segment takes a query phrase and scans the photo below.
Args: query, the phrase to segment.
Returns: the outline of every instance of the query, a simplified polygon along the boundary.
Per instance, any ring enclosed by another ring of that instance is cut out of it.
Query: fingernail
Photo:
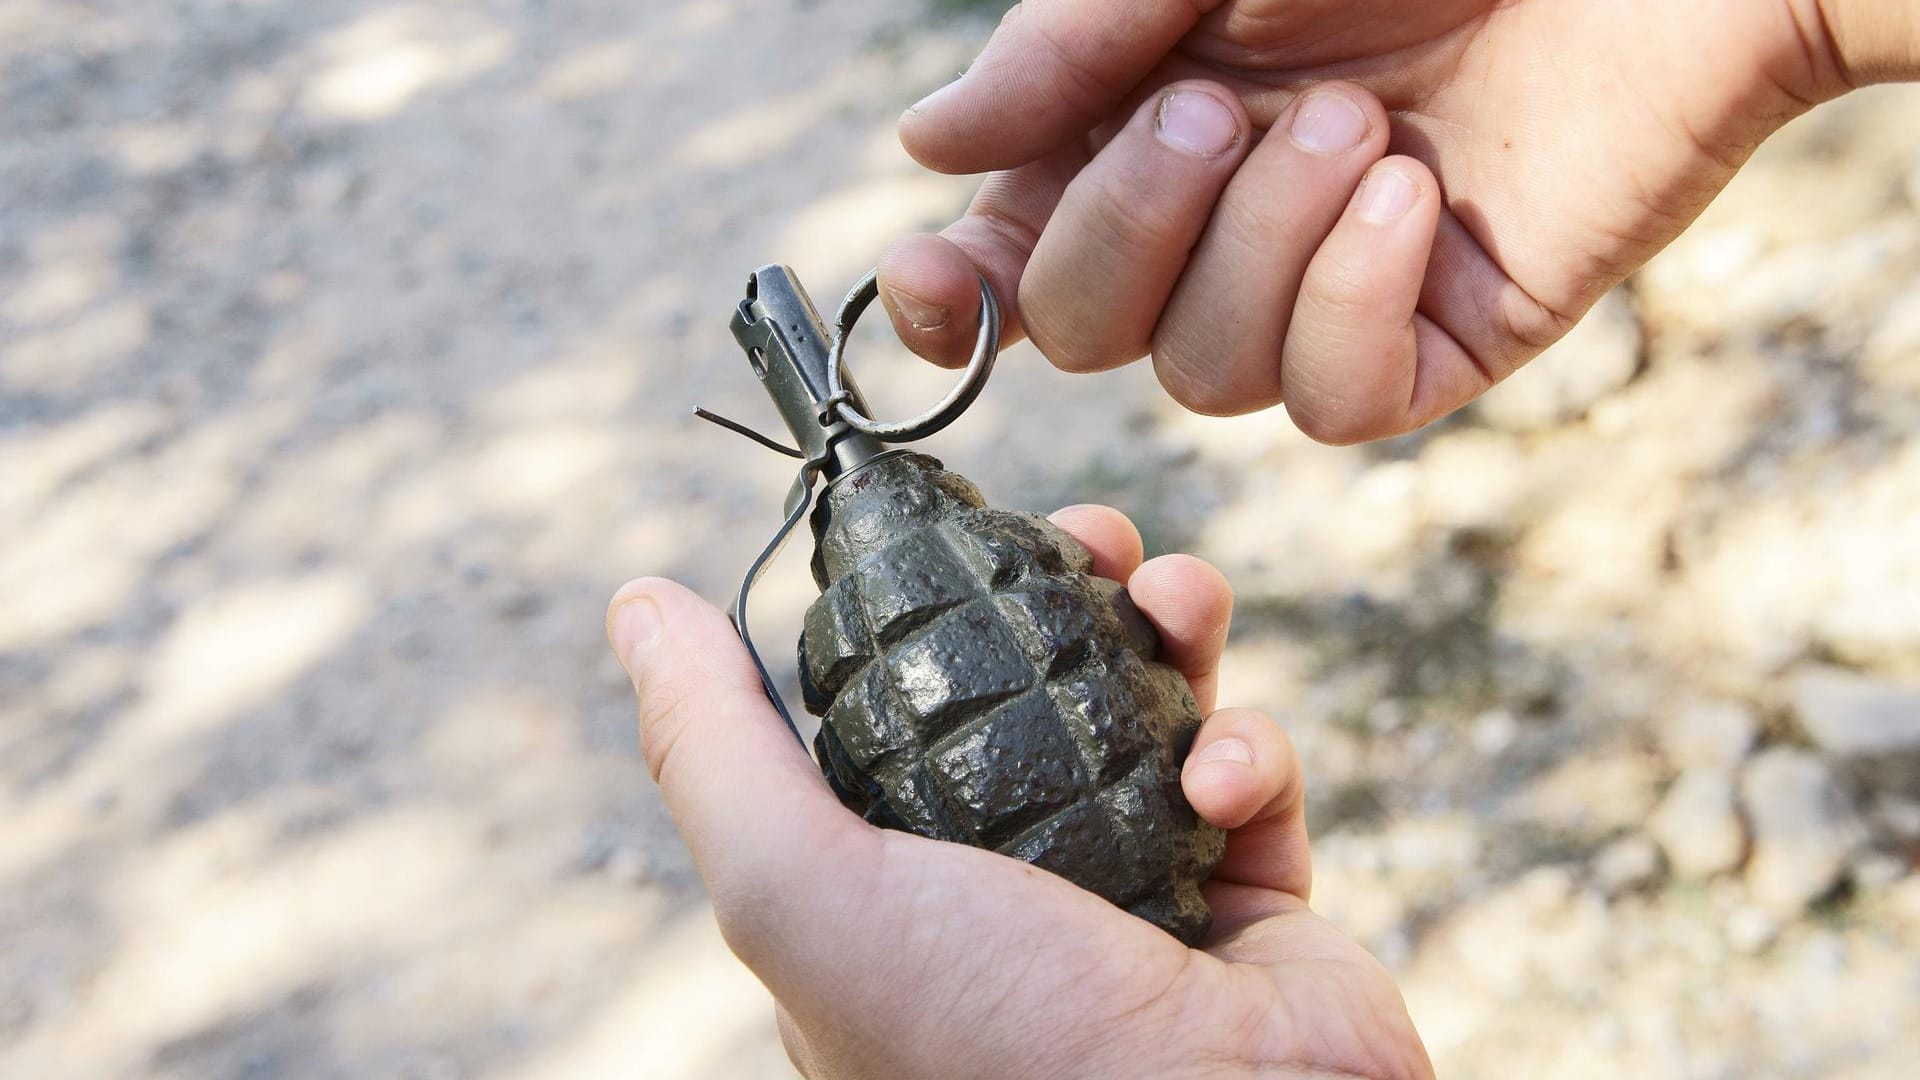
[[[894,308],[916,328],[925,331],[936,330],[946,325],[951,315],[947,309],[926,303],[901,290],[889,288],[888,292]]]
[[[1206,93],[1177,91],[1163,97],[1156,118],[1156,134],[1161,142],[1179,151],[1203,157],[1216,157],[1232,148],[1239,140],[1238,123],[1231,111],[1215,97]]]
[[[610,635],[615,651],[623,666],[632,674],[634,666],[633,659],[637,651],[651,645],[659,636],[662,624],[660,611],[655,600],[643,593],[624,599],[614,611],[610,620]]]
[[[1217,761],[1229,761],[1250,766],[1253,762],[1253,753],[1250,744],[1241,739],[1229,737],[1211,742],[1195,753],[1190,759],[1190,763],[1201,763]]]
[[[1345,95],[1334,91],[1309,93],[1297,110],[1290,129],[1290,139],[1297,146],[1314,153],[1331,154],[1344,152],[1358,146],[1368,133],[1369,125],[1365,113]]]
[[[1417,187],[1397,169],[1390,167],[1379,167],[1368,173],[1363,182],[1357,198],[1357,209],[1361,218],[1372,223],[1383,224],[1396,220],[1407,212],[1417,197]]]

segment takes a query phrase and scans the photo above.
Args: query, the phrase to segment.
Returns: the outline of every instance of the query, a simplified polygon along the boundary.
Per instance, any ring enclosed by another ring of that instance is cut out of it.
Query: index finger
[[[1088,132],[1106,118],[1218,0],[1028,0],[1011,9],[967,73],[907,110],[900,122],[901,142],[915,159],[938,172],[964,174],[1011,168],[1033,160]]]

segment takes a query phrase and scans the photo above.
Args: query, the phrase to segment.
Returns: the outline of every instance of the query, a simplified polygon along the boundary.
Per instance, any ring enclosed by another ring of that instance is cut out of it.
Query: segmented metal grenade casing
[[[844,802],[877,825],[991,849],[1050,870],[1192,943],[1211,923],[1200,887],[1224,853],[1224,834],[1197,817],[1180,791],[1180,769],[1201,717],[1181,673],[1155,660],[1158,637],[1118,583],[1094,577],[1089,552],[1042,517],[987,508],[975,486],[928,456],[898,450],[838,477],[813,511],[814,575],[823,592],[807,613],[799,652],[806,707],[823,720],[815,745],[823,770]]]

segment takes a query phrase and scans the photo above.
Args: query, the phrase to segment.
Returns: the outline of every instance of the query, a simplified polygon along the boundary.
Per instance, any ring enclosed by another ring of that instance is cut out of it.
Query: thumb
[[[641,746],[648,768],[709,889],[724,935],[742,959],[759,970],[797,922],[816,917],[834,902],[831,893],[860,869],[848,864],[876,848],[873,830],[839,804],[820,772],[769,703],[755,667],[725,616],[685,588],[664,579],[639,579],[621,588],[610,603],[606,621],[609,641],[631,678],[638,698]]]
[[[1087,133],[1109,115],[1219,0],[1028,0],[1011,9],[967,74],[910,108],[901,119],[901,142],[920,163],[937,171],[958,174],[1008,169],[1031,162]]]

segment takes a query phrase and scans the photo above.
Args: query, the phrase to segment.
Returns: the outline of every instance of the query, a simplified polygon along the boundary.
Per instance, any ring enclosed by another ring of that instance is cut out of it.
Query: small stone
[[[1501,637],[1494,642],[1492,675],[1503,699],[1521,711],[1544,712],[1551,711],[1565,694],[1568,677],[1568,670],[1560,663],[1505,637]]]
[[[1902,666],[1920,651],[1920,605],[1913,601],[1920,578],[1920,516],[1911,511],[1920,501],[1920,440],[1874,465],[1833,463],[1814,479],[1789,480],[1787,462],[1818,460],[1833,439],[1781,435],[1802,447],[1775,458],[1765,496],[1722,513],[1697,547],[1689,540],[1680,575],[1685,582],[1685,618],[1695,632],[1754,673],[1777,666],[1786,668],[1811,649],[1854,666]],[[1783,383],[1777,392],[1790,397],[1807,391]]]
[[[608,855],[603,868],[604,872],[610,879],[625,885],[638,885],[645,881],[648,873],[648,860],[644,853],[637,848],[622,846],[614,850]]]
[[[465,1074],[458,1061],[442,1054],[430,1054],[407,1064],[401,1071],[401,1075],[407,1080],[457,1080]]]
[[[1916,927],[1920,927],[1920,875],[1911,875],[1888,889],[1886,900],[1891,911],[1901,919]]]
[[[1908,876],[1912,869],[1910,860],[1898,855],[1877,851],[1865,851],[1855,858],[1849,871],[1849,877],[1860,890],[1877,891],[1888,888]]]
[[[524,621],[539,615],[546,607],[546,597],[537,591],[529,589],[517,591],[501,599],[496,605],[496,609],[501,616],[510,621]]]
[[[1648,823],[1648,831],[1664,852],[1677,878],[1700,879],[1732,870],[1739,865],[1747,842],[1735,804],[1735,785],[1730,773],[1706,768],[1696,768],[1685,771],[1666,793]]]
[[[1594,884],[1604,896],[1612,898],[1637,890],[1652,883],[1658,878],[1662,868],[1662,857],[1659,847],[1645,835],[1635,834],[1611,842],[1596,855],[1591,865],[1591,874]]]
[[[1635,747],[1593,747],[1569,756],[1501,800],[1493,812],[1506,822],[1553,832],[1568,840],[1597,847],[1608,839],[1623,832],[1644,827],[1659,802],[1661,774],[1658,758]]]
[[[1505,433],[1476,429],[1461,429],[1436,437],[1421,454],[1421,508],[1428,523],[1445,528],[1509,532],[1521,524],[1527,500],[1527,470],[1530,460],[1516,439]]]
[[[1475,408],[1479,417],[1490,427],[1510,431],[1540,430],[1581,417],[1599,401],[1630,382],[1639,366],[1643,342],[1642,327],[1626,292],[1618,289],[1608,293],[1563,339],[1481,398]]]
[[[1728,314],[1754,328],[1777,328],[1803,321],[1826,327],[1858,327],[1867,324],[1908,279],[1920,250],[1920,224],[1894,217],[1817,240],[1782,246],[1760,258],[1733,282],[1723,297]]]
[[[1874,327],[1861,351],[1858,368],[1867,380],[1884,388],[1906,391],[1920,389],[1920,372],[1913,360],[1920,355],[1920,283],[1915,283],[1889,304],[1879,323]]]
[[[10,994],[0,997],[0,1035],[11,1036],[25,1030],[35,1017],[36,1009],[32,1000],[21,994]]]
[[[1744,886],[1736,879],[1722,877],[1706,883],[1705,892],[1714,910],[1724,916],[1746,904],[1748,900]]]
[[[1534,911],[1543,910],[1567,903],[1578,894],[1576,874],[1572,865],[1546,864],[1528,871],[1516,882],[1516,891]]]
[[[1495,757],[1511,746],[1518,733],[1517,722],[1512,712],[1505,709],[1494,709],[1481,714],[1474,720],[1471,731],[1471,739],[1476,750],[1484,757]]]
[[[1874,802],[1871,816],[1875,828],[1896,839],[1909,841],[1920,840],[1920,801],[1891,793],[1881,793]]]
[[[1413,938],[1409,930],[1403,924],[1368,941],[1369,950],[1380,963],[1390,971],[1404,970],[1412,961],[1415,954]]]
[[[1415,763],[1429,762],[1438,757],[1449,745],[1447,733],[1434,726],[1420,726],[1404,736],[1404,745],[1408,759]],[[1429,793],[1421,799],[1423,810],[1436,809],[1435,797],[1444,805],[1444,793],[1436,790]]]
[[[1422,940],[1423,954],[1431,940],[1435,949],[1451,954],[1464,984],[1476,987],[1513,1002],[1542,990],[1577,993],[1603,958],[1613,937],[1606,906],[1596,897],[1578,890],[1573,868],[1551,864],[1530,870],[1517,880],[1480,896],[1456,911],[1431,930],[1432,938]]]
[[[1801,726],[1821,750],[1846,762],[1871,783],[1903,792],[1920,784],[1920,685],[1898,682],[1828,665],[1805,665],[1792,675],[1792,699]]]
[[[1799,961],[1804,973],[1813,976],[1830,976],[1845,970],[1849,959],[1846,942],[1840,935],[1830,930],[1825,930],[1817,933],[1808,939],[1800,950]]]
[[[1373,703],[1367,710],[1367,722],[1369,727],[1375,734],[1386,735],[1396,732],[1406,725],[1409,718],[1409,707],[1405,700],[1395,698],[1384,698]]]
[[[1671,721],[1658,732],[1661,746],[1671,760],[1681,768],[1706,767],[1732,771],[1747,756],[1757,740],[1758,724],[1751,710],[1740,702],[1721,699],[1697,699],[1682,704]]]
[[[1725,931],[1728,946],[1737,952],[1748,955],[1758,953],[1772,943],[1778,936],[1781,927],[1774,916],[1764,909],[1751,905],[1743,905],[1734,909],[1728,916]]]
[[[1741,778],[1741,801],[1753,831],[1753,851],[1746,870],[1746,883],[1755,901],[1778,915],[1792,916],[1831,891],[1839,882],[1853,854],[1865,838],[1865,829],[1824,761],[1812,753],[1794,748],[1776,747],[1762,752],[1747,764]]]
[[[1461,880],[1482,863],[1485,847],[1482,825],[1463,813],[1395,822],[1381,838],[1388,868],[1397,875],[1429,875],[1435,883]]]

